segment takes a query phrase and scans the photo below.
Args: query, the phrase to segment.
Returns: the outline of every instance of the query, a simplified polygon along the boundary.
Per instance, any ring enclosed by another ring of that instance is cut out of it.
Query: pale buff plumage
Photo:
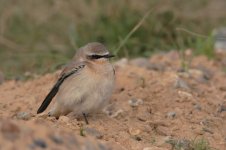
[[[73,70],[76,72],[74,73],[61,82],[59,89],[56,94],[56,102],[54,106],[49,113],[49,115],[57,117],[61,115],[65,115],[71,112],[77,115],[86,114],[99,111],[107,104],[113,91],[115,79],[114,70],[109,60],[110,54],[109,56],[109,51],[105,47],[105,46],[99,43],[90,43],[85,46],[79,49],[76,54],[72,61],[64,68],[61,74],[61,77],[68,74]],[[90,56],[97,57],[96,60]],[[37,113],[42,112],[41,110]],[[102,57],[104,58],[97,58]]]

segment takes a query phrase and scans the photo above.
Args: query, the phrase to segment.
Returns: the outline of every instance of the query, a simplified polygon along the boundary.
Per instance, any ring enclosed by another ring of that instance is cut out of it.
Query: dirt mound
[[[178,53],[174,52],[156,55],[149,59],[140,58],[129,61],[125,58],[115,63],[117,84],[109,105],[103,113],[89,116],[89,125],[85,124],[83,119],[77,119],[70,115],[60,117],[58,121],[54,118],[48,117],[44,114],[36,115],[37,109],[53,85],[57,78],[59,71],[53,74],[48,74],[26,82],[14,81],[7,81],[0,86],[0,148],[7,149],[23,148],[32,149],[38,148],[61,149],[69,149],[73,148],[82,149],[94,149],[93,146],[97,149],[126,149],[133,150],[169,149],[179,145],[184,149],[193,147],[197,141],[201,141],[208,146],[222,150],[226,148],[226,75],[222,68],[221,64],[202,56],[193,58],[187,63],[187,67],[181,68],[181,64],[188,62],[186,60],[181,61]]]

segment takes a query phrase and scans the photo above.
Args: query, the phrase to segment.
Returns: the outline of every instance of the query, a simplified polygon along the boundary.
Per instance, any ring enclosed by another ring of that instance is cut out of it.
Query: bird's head
[[[83,47],[78,50],[74,58],[75,60],[84,61],[82,60],[90,62],[101,63],[109,62],[109,58],[111,58],[115,56],[111,54],[110,53],[107,49],[103,44],[96,42],[92,42],[94,43],[89,43]]]

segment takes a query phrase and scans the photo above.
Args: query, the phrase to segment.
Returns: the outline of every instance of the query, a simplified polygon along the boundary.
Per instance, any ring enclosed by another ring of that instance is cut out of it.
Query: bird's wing
[[[77,63],[78,62],[72,62],[68,64],[63,70],[60,76],[60,77],[53,87],[44,100],[39,108],[37,112],[37,114],[42,113],[48,106],[52,100],[55,95],[56,95],[58,91],[60,86],[61,86],[65,79],[66,79],[72,75],[78,74],[85,66],[85,63],[81,62]]]

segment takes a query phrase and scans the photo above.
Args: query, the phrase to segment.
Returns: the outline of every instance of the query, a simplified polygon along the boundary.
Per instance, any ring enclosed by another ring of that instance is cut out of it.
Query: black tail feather
[[[42,103],[37,112],[37,114],[41,113],[46,110],[46,109],[52,100],[55,95],[56,95],[58,91],[60,86],[62,83],[64,79],[65,78],[60,78],[51,90]]]
[[[85,65],[82,65],[77,68],[73,68],[75,69],[70,72],[66,74],[63,74],[61,78],[59,78],[59,80],[57,82],[46,97],[43,102],[39,108],[37,112],[37,114],[41,113],[46,110],[46,109],[52,100],[53,98],[57,93],[61,84],[62,84],[64,80],[70,76],[78,71],[78,69],[84,68]]]

